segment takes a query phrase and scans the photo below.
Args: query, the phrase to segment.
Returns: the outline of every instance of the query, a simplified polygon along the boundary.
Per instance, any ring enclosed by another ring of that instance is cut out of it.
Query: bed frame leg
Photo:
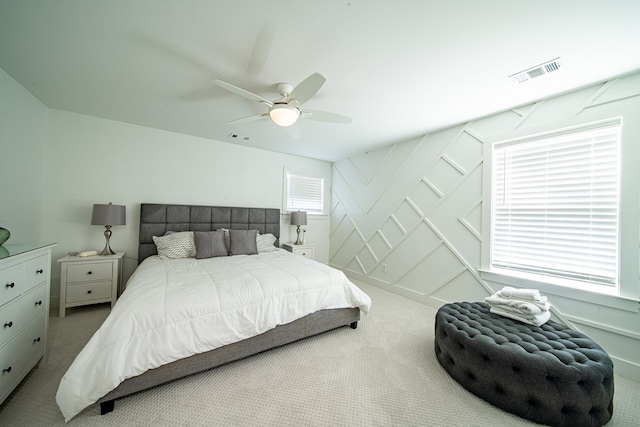
[[[349,325],[351,329],[356,329],[358,324],[357,320],[356,322],[349,323],[351,324]]]
[[[100,402],[101,415],[104,415],[114,410],[115,402],[114,400],[107,400],[109,401]]]

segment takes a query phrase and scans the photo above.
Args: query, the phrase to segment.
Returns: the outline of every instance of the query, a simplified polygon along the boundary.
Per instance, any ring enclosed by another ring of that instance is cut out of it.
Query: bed
[[[337,270],[279,248],[280,212],[276,209],[154,204],[141,204],[138,267],[128,282],[127,287],[103,324],[76,358],[61,381],[55,398],[67,422],[90,404],[99,402],[103,414],[112,411],[116,399],[180,378],[304,338],[347,325],[355,330],[361,312],[368,312],[372,300]],[[176,245],[195,234],[195,256],[172,255],[167,250],[166,241],[173,242],[168,249],[192,251]],[[224,246],[233,255],[209,256],[210,247],[219,249],[221,233],[225,234]],[[258,252],[251,245],[257,240]]]

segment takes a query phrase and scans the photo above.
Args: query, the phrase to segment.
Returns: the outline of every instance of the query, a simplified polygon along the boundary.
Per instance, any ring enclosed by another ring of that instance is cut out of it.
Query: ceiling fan
[[[245,117],[230,121],[229,124],[245,123],[267,118],[271,118],[273,122],[280,126],[287,127],[293,125],[300,118],[333,123],[347,124],[351,123],[352,118],[333,113],[321,111],[302,109],[301,106],[318,92],[327,79],[317,72],[308,77],[295,87],[287,83],[276,83],[276,89],[282,98],[275,101],[270,101],[263,97],[218,79],[213,79],[212,83],[229,91],[252,101],[260,102],[268,107],[267,113]]]

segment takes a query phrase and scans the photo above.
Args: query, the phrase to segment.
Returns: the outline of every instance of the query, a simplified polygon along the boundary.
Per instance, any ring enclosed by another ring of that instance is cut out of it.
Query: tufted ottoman
[[[558,323],[550,321],[539,327],[526,324],[490,313],[488,303],[459,302],[445,305],[438,310],[435,323],[435,352],[440,363],[451,376],[468,390],[492,404],[504,410],[539,423],[557,426],[599,426],[607,423],[612,416],[614,391],[612,362],[604,350],[585,335]]]

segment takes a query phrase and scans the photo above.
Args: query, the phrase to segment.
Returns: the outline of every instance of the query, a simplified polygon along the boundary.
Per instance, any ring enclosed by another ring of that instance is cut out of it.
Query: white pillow
[[[159,236],[152,236],[157,249],[158,254],[160,258],[195,258],[196,252],[194,234],[191,230],[187,232],[177,232],[158,237]]]
[[[225,228],[221,228],[218,230],[222,230],[224,233],[224,242],[228,253],[229,251],[230,253],[230,230]]]
[[[275,236],[270,233],[265,234],[258,234],[256,239],[257,241],[257,247],[258,253],[274,251],[278,249],[274,244],[277,240]]]

